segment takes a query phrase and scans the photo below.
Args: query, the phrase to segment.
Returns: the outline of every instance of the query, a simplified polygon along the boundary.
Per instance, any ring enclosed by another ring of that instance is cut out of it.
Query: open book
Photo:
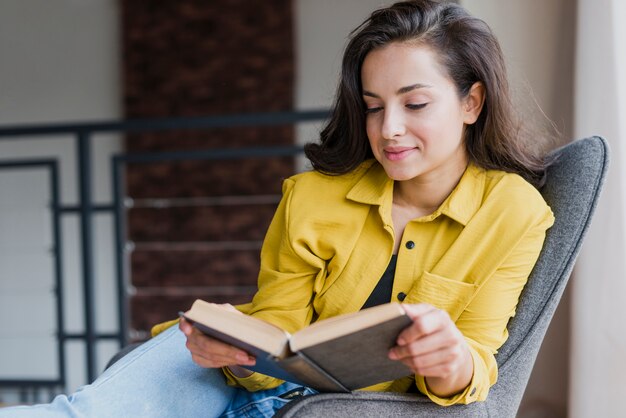
[[[412,374],[411,370],[402,363],[388,358],[388,350],[396,344],[396,339],[400,332],[412,322],[398,303],[390,303],[316,322],[292,335],[267,322],[218,305],[200,300],[196,300],[189,311],[182,315],[205,334],[242,349],[256,357],[256,366],[244,366],[250,370],[314,388],[320,391],[336,391],[345,392],[392,380]]]

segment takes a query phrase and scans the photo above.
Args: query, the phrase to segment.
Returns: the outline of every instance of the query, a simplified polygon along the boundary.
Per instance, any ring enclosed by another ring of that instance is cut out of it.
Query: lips
[[[396,161],[401,160],[405,158],[414,151],[417,149],[414,147],[387,147],[383,149],[383,151],[386,158],[391,161]]]

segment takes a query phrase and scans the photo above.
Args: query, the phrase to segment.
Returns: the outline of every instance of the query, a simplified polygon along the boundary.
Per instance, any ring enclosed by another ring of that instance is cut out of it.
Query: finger
[[[187,339],[187,348],[194,354],[203,357],[218,360],[230,364],[255,365],[255,358],[243,350],[210,337],[203,334],[198,330],[194,328],[192,332]]]
[[[219,358],[206,357],[196,353],[191,352],[191,357],[193,362],[202,367],[207,368],[219,368],[227,366],[234,366],[236,365]]]
[[[432,351],[424,352],[420,354],[414,354],[412,353],[421,349],[419,348],[408,350],[412,346],[402,347],[399,354],[396,350],[398,360],[403,361],[415,370],[420,370],[448,362],[459,362],[463,357],[463,346],[456,344],[449,346],[444,346]]]
[[[397,359],[401,359],[419,356],[457,345],[460,345],[464,342],[460,339],[462,337],[453,332],[448,332],[445,330],[433,333],[423,337],[416,341],[411,342],[401,346],[399,345],[390,350],[390,354],[394,355],[390,358]]]
[[[185,335],[189,335],[192,332],[193,328],[192,324],[183,317],[181,317],[179,323],[179,328]]]
[[[231,358],[232,357],[224,356],[215,353],[207,352],[196,350],[190,350],[190,352],[192,359],[195,363],[204,367],[212,367],[210,368],[229,366],[240,365],[245,362],[236,361]]]
[[[423,303],[417,304],[403,304],[401,305],[409,317],[413,319],[423,314],[436,309],[435,307],[429,304]]]
[[[249,357],[246,352],[235,347],[198,333],[195,330],[194,333],[187,338],[187,348],[193,353],[206,358],[218,358],[231,363],[235,363],[239,361],[245,362],[249,362]]]
[[[190,351],[193,361],[204,367],[219,367],[237,365],[253,366],[255,363],[254,359],[244,354],[243,356],[234,358],[230,356],[212,352],[208,352],[190,347]]]
[[[403,363],[417,375],[428,377],[446,378],[460,369],[462,366],[460,357],[455,356],[447,349],[415,358],[411,358],[400,360]]]
[[[447,326],[454,326],[448,315],[445,311],[434,308],[424,311],[419,315],[412,317],[413,323],[399,334],[397,341],[398,345],[402,346],[438,331]]]
[[[421,365],[413,369],[415,373],[425,377],[447,378],[458,371],[462,366],[460,358],[458,358],[454,361],[445,361],[437,362],[437,358],[432,358],[434,359],[429,359],[432,361],[432,365]]]

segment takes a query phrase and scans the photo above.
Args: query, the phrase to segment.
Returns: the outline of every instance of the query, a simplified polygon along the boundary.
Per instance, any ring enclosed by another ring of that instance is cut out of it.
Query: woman
[[[413,323],[400,334],[388,356],[409,366],[416,375],[364,389],[404,392],[415,388],[442,406],[484,400],[498,376],[494,354],[507,338],[506,324],[515,311],[518,298],[542,247],[545,232],[553,223],[552,213],[532,184],[540,184],[545,170],[543,159],[525,146],[514,121],[501,51],[490,29],[459,6],[427,0],[398,3],[375,13],[354,32],[344,54],[340,85],[331,119],[322,133],[320,143],[307,145],[306,153],[316,170],[291,177],[284,184],[284,195],[267,234],[261,254],[259,289],[252,302],[238,309],[294,332],[313,321],[391,301],[401,301]],[[256,361],[245,352],[205,336],[182,320],[178,328],[166,324],[156,329],[160,334],[118,362],[95,382],[69,397],[58,396],[52,404],[36,406],[39,416],[81,413],[87,416],[185,416],[269,416],[295,396],[306,395],[315,391],[246,370]],[[6,410],[12,416],[29,415],[31,408]]]

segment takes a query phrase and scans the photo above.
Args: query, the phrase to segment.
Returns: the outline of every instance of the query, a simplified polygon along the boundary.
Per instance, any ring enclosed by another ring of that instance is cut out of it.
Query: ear
[[[480,114],[484,104],[485,96],[485,90],[483,82],[475,82],[470,89],[469,93],[467,95],[463,100],[463,120],[465,124],[470,125],[476,122]]]

